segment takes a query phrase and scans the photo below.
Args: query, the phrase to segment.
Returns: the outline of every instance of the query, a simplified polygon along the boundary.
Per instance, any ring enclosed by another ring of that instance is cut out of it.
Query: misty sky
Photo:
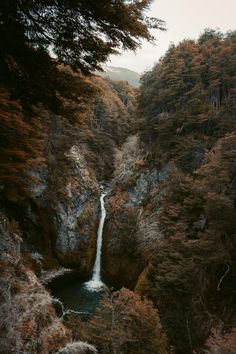
[[[151,17],[156,17],[166,21],[167,32],[154,31],[154,34],[157,39],[156,47],[144,42],[141,50],[138,50],[136,55],[130,51],[126,52],[119,56],[111,56],[111,61],[106,64],[113,66],[121,66],[141,73],[145,70],[151,68],[156,61],[165,53],[169,46],[170,42],[174,42],[176,44],[180,41],[186,38],[196,39],[205,28],[219,29],[223,32],[230,30],[236,30],[236,0],[155,0],[152,5],[150,11],[146,14]]]

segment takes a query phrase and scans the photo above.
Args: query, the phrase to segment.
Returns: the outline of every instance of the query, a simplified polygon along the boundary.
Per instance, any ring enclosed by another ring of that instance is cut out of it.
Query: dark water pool
[[[94,313],[101,299],[103,292],[101,291],[91,291],[86,288],[85,283],[78,280],[77,278],[72,281],[68,281],[61,279],[58,283],[50,285],[51,294],[55,297],[61,300],[64,306],[65,310],[74,310],[80,312],[90,313]]]

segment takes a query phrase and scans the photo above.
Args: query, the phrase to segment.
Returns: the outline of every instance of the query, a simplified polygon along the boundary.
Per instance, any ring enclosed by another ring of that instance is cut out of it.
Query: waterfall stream
[[[84,284],[88,290],[94,291],[98,291],[102,289],[105,285],[102,281],[101,276],[101,258],[102,250],[103,230],[104,224],[106,216],[106,210],[104,204],[104,199],[106,195],[106,193],[102,191],[100,198],[101,214],[101,216],[97,233],[97,244],[96,257],[93,269],[92,276],[91,280]]]
[[[100,204],[101,211],[101,215],[98,229],[97,234],[97,239],[96,256],[93,268],[92,275],[91,279],[87,282],[83,283],[76,281],[69,281],[68,284],[64,284],[60,283],[56,285],[51,284],[50,288],[54,297],[58,298],[64,304],[65,310],[70,310],[75,311],[81,314],[90,314],[94,312],[98,305],[102,295],[102,290],[104,289],[105,285],[102,280],[102,276],[101,271],[103,231],[104,224],[106,216],[106,210],[104,204],[104,199],[107,193],[101,187]]]

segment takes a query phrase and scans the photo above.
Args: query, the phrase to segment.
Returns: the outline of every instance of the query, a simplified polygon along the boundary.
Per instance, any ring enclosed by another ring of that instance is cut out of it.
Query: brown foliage
[[[139,99],[139,112],[141,123],[141,135],[152,148],[152,154],[156,162],[164,163],[172,159],[184,171],[192,171],[200,165],[203,159],[205,148],[210,148],[214,145],[218,138],[235,129],[235,123],[234,114],[236,105],[235,94],[235,67],[236,63],[235,48],[236,44],[235,37],[235,32],[224,35],[212,30],[207,30],[198,41],[185,40],[177,46],[171,46],[167,53],[154,68],[143,76]]]
[[[121,352],[125,354],[146,353],[151,353],[168,354],[168,348],[167,342],[160,325],[157,311],[153,307],[151,303],[146,300],[142,300],[138,295],[127,289],[122,288],[119,292],[105,294],[100,306],[92,319],[87,323],[82,323],[79,329],[80,336],[96,345],[99,350],[104,354],[117,354]]]
[[[202,177],[202,171],[206,171],[212,163],[208,160],[192,178],[176,171],[164,182],[157,188],[155,197],[151,202],[154,208],[161,206],[158,216],[158,227],[164,237],[157,241],[156,247],[152,247],[152,254],[149,253],[149,260],[152,264],[140,278],[137,287],[140,294],[149,296],[159,308],[162,322],[172,344],[176,347],[177,353],[184,351],[189,354],[200,345],[203,345],[216,316],[230,326],[233,320],[235,312],[234,297],[235,255],[235,208],[233,204],[235,188],[228,182],[228,174],[233,165],[232,163],[226,164],[218,158],[217,166],[221,166],[221,175],[215,174],[213,165],[211,172],[206,178]],[[222,176],[226,176],[225,181],[222,180]],[[222,191],[223,185],[228,186]],[[229,146],[226,150],[230,153]],[[216,178],[219,183],[214,183]],[[175,334],[178,327],[178,335]],[[141,250],[144,254],[146,250]]]
[[[36,166],[39,168],[44,166],[46,161],[44,154],[44,149],[43,138],[44,140],[43,125],[41,119],[36,116],[29,116],[23,112],[21,104],[15,100],[11,100],[9,92],[2,88],[0,92],[0,103],[1,108],[0,112],[1,128],[1,133],[0,180],[5,194],[13,195],[16,194],[25,193],[31,182],[37,183],[37,178],[33,178],[30,174],[30,170]]]
[[[138,99],[140,120],[137,127],[149,153],[147,161],[150,169],[168,166],[168,173],[162,182],[157,185],[143,203],[138,222],[138,248],[146,264],[146,268],[140,277],[137,286],[139,293],[150,297],[159,310],[162,323],[177,354],[198,352],[217,321],[221,322],[225,328],[232,328],[235,322],[236,310],[234,298],[236,269],[235,265],[236,191],[235,82],[235,68],[236,64],[235,47],[235,32],[224,34],[207,29],[198,41],[185,40],[177,46],[171,46],[166,54],[154,68],[143,76],[140,94]]]
[[[223,334],[221,330],[218,328],[213,328],[211,332],[211,334],[206,343],[207,350],[203,352],[209,354],[213,354],[236,353],[236,329],[234,328],[229,332]]]

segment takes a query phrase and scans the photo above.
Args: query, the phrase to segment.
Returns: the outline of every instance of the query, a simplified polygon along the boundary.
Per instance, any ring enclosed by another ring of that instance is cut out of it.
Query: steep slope
[[[120,147],[132,130],[135,90],[126,82],[115,82],[90,75],[119,48],[134,50],[139,47],[141,39],[152,41],[151,28],[163,29],[163,21],[154,18],[150,19],[144,15],[152,0],[142,2],[87,1],[11,1],[3,0],[0,4],[0,118],[1,122],[0,141],[0,267],[0,352],[4,354],[17,353],[33,354],[40,353],[47,354],[98,353],[94,346],[80,341],[82,334],[78,334],[57,316],[55,309],[62,314],[62,304],[46,291],[44,284],[55,276],[71,270],[64,266],[74,267],[81,278],[87,277],[91,270],[95,252],[100,183],[110,177],[114,167],[114,150]],[[143,303],[139,296],[125,291],[122,298],[123,303],[138,302],[135,315],[142,327],[142,313],[151,314],[153,319],[151,329],[162,339],[157,312],[150,304]],[[146,343],[151,347],[152,341],[146,335]],[[130,344],[128,336],[125,345],[127,352]],[[51,57],[48,52],[56,54],[56,59]],[[145,328],[149,326],[148,315]],[[131,336],[136,342],[137,334]],[[163,335],[165,353],[166,342]]]
[[[207,342],[209,351],[220,353],[223,348],[233,351],[236,311],[234,298],[235,290],[235,228],[236,212],[235,208],[236,178],[236,147],[235,125],[236,103],[235,95],[236,41],[235,33],[222,34],[209,29],[196,41],[187,40],[169,49],[165,57],[149,72],[142,77],[139,101],[139,121],[137,125],[137,135],[127,141],[117,154],[114,187],[108,202],[109,207],[108,223],[106,228],[107,238],[106,261],[113,265],[112,275],[107,278],[116,285],[121,281],[130,282],[131,287],[136,283],[136,292],[152,300],[159,311],[162,324],[176,353],[204,352],[203,346],[212,329],[212,334]],[[120,256],[124,262],[128,271],[124,273],[119,261]],[[138,274],[141,269],[143,270],[137,282]]]
[[[21,252],[21,244],[22,240],[19,234],[19,230],[15,222],[9,220],[0,212],[0,228],[1,244],[0,267],[1,271],[0,284],[0,313],[1,317],[0,328],[0,345],[1,343],[0,353],[4,354],[9,353],[55,353],[58,349],[60,353],[72,353],[73,351],[66,350],[66,345],[72,338],[70,331],[64,326],[56,314],[53,305],[53,300],[32,271],[24,266],[23,261],[23,256]],[[94,347],[82,342],[75,342],[72,346],[78,350],[81,349],[80,353],[97,353]]]
[[[63,266],[75,267],[81,277],[87,277],[91,271],[95,255],[100,185],[101,181],[109,177],[113,169],[113,150],[123,142],[130,132],[133,116],[135,91],[127,84],[111,82],[99,77],[86,78],[79,74],[74,74],[68,67],[60,66],[57,79],[67,90],[62,97],[58,92],[56,109],[45,101],[37,98],[38,87],[35,92],[31,79],[27,84],[31,89],[29,97],[25,92],[22,98],[18,93],[19,88],[2,82],[0,94],[1,143],[0,184],[1,219],[3,223],[1,243],[3,250],[1,265],[3,271],[1,281],[1,318],[6,318],[6,322],[1,323],[1,344],[5,339],[3,353],[23,351],[29,353],[52,353],[67,344],[72,338],[71,333],[63,325],[56,315],[52,305],[52,299],[42,285],[39,278],[51,272],[55,274]],[[59,352],[68,353],[76,350],[82,353],[96,353],[95,349],[82,343],[77,343],[73,346],[67,346]],[[15,225],[17,233],[21,235],[21,253],[19,247],[18,236],[10,231],[11,225]],[[37,336],[40,331],[42,337]]]
[[[23,233],[24,244],[28,251],[44,253],[46,257],[53,258],[58,257],[65,263],[81,265],[86,275],[90,270],[93,262],[96,231],[97,207],[99,192],[99,183],[110,175],[113,168],[113,161],[112,157],[114,148],[122,143],[129,133],[132,120],[132,112],[134,108],[134,90],[127,84],[123,85],[119,83],[115,84],[98,77],[94,77],[84,82],[91,92],[87,99],[83,103],[83,97],[74,99],[67,99],[62,102],[61,115],[57,114],[42,106],[32,106],[30,110],[24,109],[21,102],[11,98],[11,92],[2,86],[1,95],[2,148],[1,153],[1,199],[5,206],[5,212],[19,222]],[[74,74],[67,68],[61,67],[66,79],[80,86],[83,79]],[[50,219],[49,214],[54,215]]]
[[[94,347],[83,342],[67,343],[82,338],[91,342],[103,352],[137,353],[140,348],[142,352],[162,354],[172,352],[178,354],[235,352],[235,301],[236,153],[235,113],[236,109],[236,38],[235,33],[224,34],[209,30],[196,41],[186,41],[170,48],[165,57],[149,72],[144,75],[139,93],[137,117],[134,115],[136,90],[127,83],[94,76],[88,77],[73,72],[69,67],[55,64],[43,51],[27,48],[26,61],[9,58],[5,63],[8,67],[9,80],[2,78],[0,94],[1,139],[0,186],[1,275],[0,290],[1,330],[0,339],[3,352],[47,353],[96,352]],[[95,251],[100,183],[112,177],[110,192],[106,197],[107,221],[105,225],[104,267],[107,284],[120,288],[125,286],[135,291],[124,289],[106,294],[96,315],[86,323],[79,322],[62,324],[53,308],[53,300],[38,278],[59,270],[64,266],[75,267],[81,277],[87,277],[92,267]],[[30,75],[24,75],[27,64]]]

